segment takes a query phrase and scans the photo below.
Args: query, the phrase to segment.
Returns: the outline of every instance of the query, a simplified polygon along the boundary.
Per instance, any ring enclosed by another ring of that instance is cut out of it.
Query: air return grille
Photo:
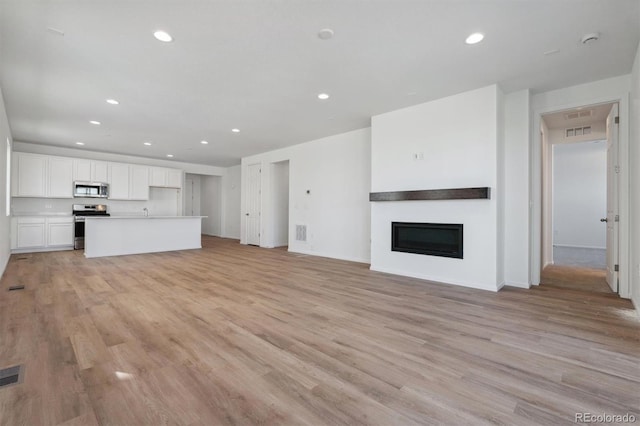
[[[23,370],[22,366],[18,365],[20,366],[15,366],[7,368],[0,370],[0,388],[2,388],[21,383],[22,382]]]
[[[307,226],[305,225],[296,225],[296,241],[300,241],[305,242],[307,241]]]

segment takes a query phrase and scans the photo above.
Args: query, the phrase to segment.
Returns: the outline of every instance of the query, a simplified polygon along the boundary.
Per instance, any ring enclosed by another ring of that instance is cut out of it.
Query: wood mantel
[[[447,200],[470,199],[490,199],[490,187],[478,187],[476,188],[464,188],[442,189],[422,190],[402,191],[380,192],[370,192],[370,201],[403,201],[426,200]]]

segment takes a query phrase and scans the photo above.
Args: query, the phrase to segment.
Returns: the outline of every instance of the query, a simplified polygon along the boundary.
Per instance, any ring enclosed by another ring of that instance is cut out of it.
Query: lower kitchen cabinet
[[[47,219],[47,247],[71,246],[74,242],[74,225],[73,218],[66,218],[52,217]]]
[[[45,216],[26,216],[24,217],[13,217],[11,223],[11,249],[22,251],[42,251],[50,249],[69,249],[73,248],[73,238],[74,228],[73,217]]]

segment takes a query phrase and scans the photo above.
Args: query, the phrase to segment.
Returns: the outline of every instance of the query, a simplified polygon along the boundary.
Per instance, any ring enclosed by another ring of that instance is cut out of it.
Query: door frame
[[[529,277],[531,285],[539,285],[542,266],[541,248],[542,236],[542,152],[541,140],[539,136],[542,116],[546,114],[581,107],[587,105],[594,105],[618,102],[619,107],[618,116],[620,116],[618,146],[618,164],[620,168],[618,187],[618,205],[620,220],[618,228],[618,238],[619,248],[618,257],[619,269],[618,276],[619,282],[618,291],[620,296],[624,298],[630,298],[630,279],[631,265],[630,260],[629,167],[629,93],[625,91],[622,95],[579,99],[578,95],[572,96],[572,100],[564,104],[546,105],[532,109],[532,126],[530,130],[530,168],[529,172],[530,196],[529,224],[530,230],[530,266]]]

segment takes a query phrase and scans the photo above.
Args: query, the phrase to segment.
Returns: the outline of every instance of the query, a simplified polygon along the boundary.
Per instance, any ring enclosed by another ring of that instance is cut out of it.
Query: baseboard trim
[[[440,284],[452,285],[494,292],[500,290],[496,284],[495,287],[487,286],[479,286],[478,283],[471,283],[469,282],[452,280],[440,277],[435,277],[422,274],[412,273],[408,273],[405,271],[397,270],[390,268],[383,268],[370,266],[370,270],[378,272],[387,273],[395,275],[408,277],[420,279]]]
[[[320,252],[302,250],[296,249],[298,250],[293,250],[289,247],[288,252],[314,256],[320,257],[324,257],[333,259],[349,261],[351,262],[369,264],[371,260],[361,258],[342,256],[338,256],[333,254]]]
[[[585,246],[578,245],[553,244],[554,247],[573,248],[585,249],[602,250],[606,250],[606,247]]]

